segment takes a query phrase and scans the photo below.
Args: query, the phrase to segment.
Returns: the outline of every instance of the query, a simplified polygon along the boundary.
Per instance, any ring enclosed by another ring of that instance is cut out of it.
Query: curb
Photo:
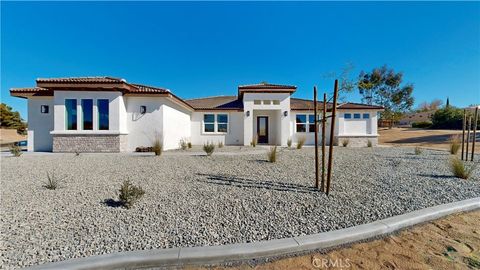
[[[96,269],[129,269],[159,267],[177,267],[187,265],[219,264],[244,260],[285,255],[301,252],[330,248],[388,234],[417,224],[434,220],[455,213],[480,209],[480,197],[431,207],[365,224],[333,231],[296,237],[249,243],[214,246],[163,249],[122,252],[74,259],[31,267],[27,269],[44,269],[48,270],[71,269],[77,270]]]

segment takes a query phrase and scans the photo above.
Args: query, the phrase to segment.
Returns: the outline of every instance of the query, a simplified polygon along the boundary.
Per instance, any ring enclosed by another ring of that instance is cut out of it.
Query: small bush
[[[58,187],[58,185],[60,181],[57,177],[56,178],[54,172],[51,173],[47,172],[47,180],[44,185],[45,188],[51,190],[56,190]]]
[[[251,144],[252,147],[256,147],[258,140],[256,136],[254,136],[250,144]]]
[[[203,145],[203,150],[206,152],[207,156],[211,156],[213,153],[215,148],[215,144],[212,142],[213,143],[208,142],[207,143]]]
[[[273,163],[276,162],[277,152],[277,146],[273,146],[269,148],[271,149],[267,152],[267,157],[269,162]]]
[[[138,152],[154,152],[153,147],[149,147],[139,146],[141,147],[136,147],[135,151]]]
[[[189,143],[188,141],[187,146],[190,150],[192,147],[192,143],[190,142]]]
[[[23,153],[20,146],[13,144],[12,144],[9,149],[11,154],[16,157],[20,157],[22,154]]]
[[[80,154],[81,153],[77,150],[73,153],[75,153],[75,156],[79,156]]]
[[[119,194],[118,196],[120,201],[124,207],[128,209],[132,207],[134,203],[140,199],[145,193],[145,192],[141,187],[133,185],[129,180],[125,180],[122,184],[121,188],[119,190]]]
[[[180,147],[182,150],[186,150],[188,147],[188,143],[186,139],[185,138],[181,138],[179,143]]]
[[[469,179],[472,174],[475,168],[475,166],[474,165],[468,166],[461,160],[457,157],[452,157],[450,161],[450,167],[451,171],[454,175],[456,177],[463,179]]]
[[[414,151],[415,155],[419,155],[422,154],[422,149],[418,146],[414,148]]]
[[[163,144],[162,139],[160,135],[157,135],[154,140],[153,143],[152,149],[156,156],[160,156],[162,152],[163,148]]]
[[[416,122],[412,123],[412,128],[428,128],[432,127],[432,122],[424,121],[420,122]]]
[[[223,148],[224,147],[224,143],[222,142],[218,142],[218,148]]]
[[[372,141],[368,140],[367,143],[367,147],[371,147],[369,148],[373,147],[373,145]]]
[[[342,146],[345,147],[347,147],[349,143],[349,139],[344,139],[342,142]]]
[[[288,148],[291,148],[292,143],[292,139],[290,137],[287,141],[287,144]]]
[[[306,138],[305,136],[299,136],[297,139],[297,147],[295,148],[300,149],[302,149],[303,145],[305,144]]]
[[[449,142],[450,143],[449,148],[450,154],[457,154],[461,146],[460,137],[461,136],[455,135],[450,137]]]

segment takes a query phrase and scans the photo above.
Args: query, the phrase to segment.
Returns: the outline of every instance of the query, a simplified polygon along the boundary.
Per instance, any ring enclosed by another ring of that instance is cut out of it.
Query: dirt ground
[[[255,266],[244,264],[232,267],[188,268],[189,269],[213,269],[217,270],[228,269],[284,270],[289,269],[480,269],[480,211],[471,212],[453,215],[433,222],[413,227],[382,239],[353,245],[349,247],[331,251],[325,254],[316,253],[308,255],[282,259],[272,262]]]
[[[428,129],[406,128],[394,128],[390,129],[386,128],[379,128],[379,144],[384,145],[413,146],[418,146],[428,148],[444,150],[448,150],[449,146],[448,139],[454,135],[462,135],[462,130],[432,130]],[[475,148],[475,153],[480,153],[480,132],[477,132],[477,138]],[[471,133],[471,137],[473,138],[473,133]]]
[[[19,135],[15,129],[5,129],[1,128],[0,131],[0,146],[2,146],[10,144],[17,141],[26,140],[27,136],[21,135]]]

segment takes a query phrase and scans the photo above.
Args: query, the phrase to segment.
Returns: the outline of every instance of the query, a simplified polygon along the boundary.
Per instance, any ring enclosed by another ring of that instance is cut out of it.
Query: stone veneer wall
[[[98,134],[63,134],[61,135],[57,134],[53,136],[53,152],[120,152],[126,150],[127,143],[127,139],[126,135]]]
[[[367,147],[368,145],[368,141],[371,141],[373,147],[378,145],[378,137],[373,137],[353,136],[337,136],[335,139],[335,145],[342,146],[344,146],[342,144],[344,140],[349,140],[347,148],[348,147]]]

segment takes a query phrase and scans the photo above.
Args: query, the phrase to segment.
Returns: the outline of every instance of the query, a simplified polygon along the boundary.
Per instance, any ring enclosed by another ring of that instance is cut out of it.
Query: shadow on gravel
[[[123,205],[123,203],[119,201],[109,198],[110,199],[105,199],[102,203],[107,206],[116,208],[118,207],[122,207]]]
[[[203,174],[197,173],[198,176],[202,176],[208,178],[197,180],[205,183],[220,185],[246,188],[269,189],[278,191],[282,191],[302,193],[317,193],[321,191],[313,187],[304,186],[290,183],[286,183],[269,181],[265,181],[255,180],[243,178],[232,176],[219,175],[207,174]]]
[[[433,178],[442,178],[447,179],[456,178],[455,176],[451,175],[445,175],[429,174],[418,174],[418,176]]]

